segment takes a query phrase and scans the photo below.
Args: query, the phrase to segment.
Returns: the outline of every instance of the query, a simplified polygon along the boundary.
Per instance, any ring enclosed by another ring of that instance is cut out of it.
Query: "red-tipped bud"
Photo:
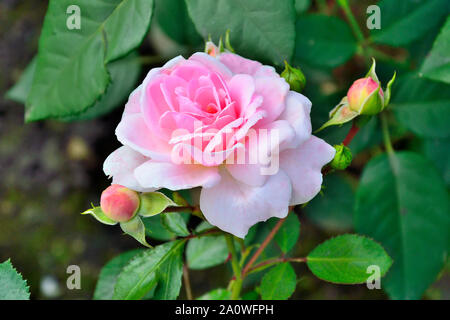
[[[140,199],[138,194],[134,191],[123,186],[117,184],[113,184],[102,192],[101,197],[100,205],[102,210],[106,216],[115,221],[119,222],[123,222],[128,221],[134,217],[139,208],[140,203]]]
[[[378,83],[370,77],[366,77],[355,81],[350,88],[347,94],[348,103],[351,110],[365,115],[373,115],[378,113],[382,110],[384,105],[383,101],[384,99],[384,95],[379,83]],[[375,93],[376,90],[379,93]]]

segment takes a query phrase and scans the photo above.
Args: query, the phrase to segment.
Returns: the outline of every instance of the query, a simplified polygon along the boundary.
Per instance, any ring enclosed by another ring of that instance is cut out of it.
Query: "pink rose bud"
[[[383,105],[384,95],[382,90],[379,84],[370,77],[358,79],[352,85],[348,91],[347,96],[349,107],[352,111],[358,112],[359,114],[368,115],[373,115],[379,113],[383,109]],[[371,94],[379,88],[378,94]]]
[[[140,204],[140,200],[139,196],[136,192],[121,185],[113,184],[102,192],[101,197],[100,205],[102,210],[106,216],[115,221],[120,222],[124,222],[129,220],[134,217],[138,209]]]

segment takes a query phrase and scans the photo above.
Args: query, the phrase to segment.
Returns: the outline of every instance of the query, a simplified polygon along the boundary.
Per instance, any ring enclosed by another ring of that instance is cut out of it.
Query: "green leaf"
[[[286,220],[278,231],[275,236],[275,240],[283,252],[286,253],[290,251],[296,244],[300,234],[300,222],[297,215],[293,212],[288,215]]]
[[[408,44],[417,39],[419,39],[441,22],[441,18],[448,14],[449,6],[448,0],[383,0],[378,3],[381,14],[381,29],[375,29],[371,30],[371,35],[374,42],[384,44],[395,46],[402,46]]]
[[[260,290],[261,296],[263,300],[285,300],[289,298],[294,292],[296,287],[296,275],[294,270],[289,263],[280,263],[273,268],[265,274],[261,281]]]
[[[421,72],[426,77],[430,79],[444,82],[450,84],[450,17],[449,17],[435,41],[432,49],[430,53],[426,58],[421,68]]]
[[[140,207],[137,214],[144,217],[148,217],[153,216],[159,214],[167,208],[167,207],[172,206],[176,207],[178,205],[165,195],[160,192],[153,192],[149,193],[144,193],[140,194]]]
[[[301,16],[297,19],[296,26],[296,46],[295,50],[294,61],[299,64],[306,63],[316,66],[322,67],[333,68],[343,64],[351,58],[356,53],[357,45],[350,29],[346,23],[337,17],[324,15],[310,14]]]
[[[118,277],[114,290],[113,299],[135,300],[144,297],[148,291],[158,285],[155,294],[155,298],[168,299],[174,299],[178,296],[181,286],[182,264],[182,254],[185,241],[179,240],[162,244],[152,249],[146,250],[131,260],[122,270]]]
[[[295,0],[295,7],[297,14],[300,14],[307,11],[311,5],[311,0]]]
[[[34,57],[25,69],[17,83],[11,88],[6,93],[5,97],[16,102],[20,103],[25,104],[27,98],[31,87],[36,66],[36,57]]]
[[[10,258],[4,262],[0,264],[0,300],[29,300],[30,296],[29,288],[26,281],[22,277],[20,273],[18,273],[11,263]]]
[[[129,251],[123,253],[110,260],[102,269],[99,276],[96,286],[94,294],[93,299],[98,300],[108,300],[112,299],[114,291],[114,287],[117,279],[124,266],[129,263],[129,261],[139,253],[142,252],[142,249],[138,249]]]
[[[229,254],[226,241],[223,235],[213,235],[190,239],[187,245],[186,252],[186,257],[189,268],[194,269],[204,269],[221,264],[225,262]],[[196,229],[196,232],[200,232],[212,228],[210,224],[206,222],[202,222]]]
[[[140,74],[141,66],[138,55],[134,52],[126,57],[108,64],[108,70],[110,71],[111,79],[111,83],[108,87],[104,95],[92,106],[82,113],[60,118],[61,120],[68,121],[88,120],[107,114],[117,107],[123,105],[123,103],[133,90]]]
[[[202,44],[202,39],[196,30],[194,25],[188,13],[185,1],[175,0],[155,0],[155,18],[161,28],[166,34],[168,36],[179,44],[196,46]]]
[[[183,218],[179,213],[175,212],[166,212],[168,213],[163,213],[161,217],[163,225],[170,231],[179,236],[188,236],[190,233],[188,229],[185,221]]]
[[[337,231],[346,231],[352,228],[354,193],[350,183],[339,175],[325,175],[323,185],[323,195],[319,195],[309,202],[307,206],[303,209],[306,213],[307,217],[315,224],[326,230]]]
[[[230,300],[231,298],[231,292],[227,290],[222,288],[218,288],[211,291],[197,298],[197,300]]]
[[[393,154],[390,158],[385,154],[372,159],[364,170],[356,196],[355,216],[354,220],[356,231],[372,237],[383,245],[394,260],[394,264],[384,280],[382,286],[393,299],[419,299],[425,290],[435,279],[445,262],[449,243],[449,232],[450,227],[448,195],[444,184],[431,163],[421,156],[411,152],[401,152]]]
[[[131,236],[143,245],[147,247],[152,247],[146,241],[145,237],[146,233],[145,231],[145,227],[140,217],[136,216],[130,220],[125,222],[121,222],[120,225],[121,229],[127,234]]]
[[[307,257],[307,264],[312,273],[319,278],[326,281],[343,284],[355,284],[365,282],[370,275],[367,271],[367,268],[372,265],[378,266],[382,277],[387,271],[393,262],[381,245],[370,239],[359,235],[345,234],[328,240],[316,247]]]
[[[424,79],[417,75],[413,74],[409,74],[399,81],[399,85],[394,91],[391,107],[400,123],[416,134],[423,137],[445,138],[450,136],[450,111],[450,94],[449,85]]]
[[[81,28],[72,30],[67,27],[66,22],[69,16],[66,12],[67,8],[74,3],[70,0],[52,0],[49,4],[39,43],[39,52],[37,58],[35,75],[33,79],[31,90],[26,102],[26,111],[25,116],[27,121],[33,121],[51,117],[63,117],[81,113],[94,104],[105,91],[110,80],[110,76],[106,64],[126,54],[139,45],[148,29],[152,13],[153,0],[112,0],[106,2],[102,0],[81,0],[77,2],[81,12]]]
[[[450,138],[445,139],[425,139],[423,147],[425,156],[431,160],[441,173],[448,188],[450,185],[450,150],[448,147],[450,144]]]
[[[349,107],[347,97],[345,96],[336,107],[331,110],[329,114],[330,119],[327,121],[318,129],[314,132],[318,132],[330,126],[335,125],[341,125],[346,123],[352,120],[357,117],[360,113],[352,111]]]
[[[81,213],[83,215],[89,214],[93,216],[95,219],[104,224],[109,225],[115,225],[118,223],[105,215],[101,209],[101,207],[94,207],[92,208],[87,210]]]
[[[230,30],[231,43],[236,52],[243,56],[254,59],[271,62],[281,66],[284,60],[291,60],[295,43],[295,9],[293,0],[267,0],[263,1],[255,0],[187,0],[188,11],[197,29],[205,39],[210,35],[216,40],[225,35],[226,31]]]

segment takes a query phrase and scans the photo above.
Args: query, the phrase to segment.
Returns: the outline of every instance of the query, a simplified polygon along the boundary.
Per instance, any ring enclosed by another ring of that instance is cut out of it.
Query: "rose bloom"
[[[187,60],[180,56],[169,61],[163,67],[151,69],[143,82],[130,96],[116,131],[117,138],[124,145],[109,155],[104,164],[104,173],[113,178],[113,182],[137,191],[148,192],[163,188],[174,190],[202,187],[200,198],[200,208],[209,223],[237,236],[243,238],[254,224],[272,217],[285,218],[290,206],[308,202],[320,191],[322,182],[321,168],[333,159],[335,151],[329,144],[311,134],[310,108],[312,104],[305,96],[290,90],[286,81],[277,74],[274,68],[232,53],[214,54],[218,51],[213,49],[213,55],[199,52],[194,54]]]

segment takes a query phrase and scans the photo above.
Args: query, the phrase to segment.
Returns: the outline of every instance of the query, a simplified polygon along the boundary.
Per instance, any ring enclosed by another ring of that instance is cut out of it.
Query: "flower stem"
[[[189,275],[188,268],[185,263],[183,266],[183,276],[185,287],[186,295],[188,300],[193,300],[193,296],[191,287]]]
[[[337,2],[344,12],[355,35],[357,39],[360,43],[361,44],[365,42],[365,37],[354,16],[348,3],[348,0],[338,0]]]
[[[393,155],[394,154],[394,150],[391,141],[388,126],[386,116],[384,113],[380,113],[380,114],[382,129],[383,138],[386,150],[389,156]]]
[[[286,219],[285,217],[284,219],[280,219],[275,226],[268,235],[247,264],[243,269],[242,274],[245,277],[246,274],[260,255],[264,250],[273,238],[280,228]]]
[[[233,237],[231,234],[225,234],[225,237],[229,252],[231,253],[231,262],[234,275],[235,279],[233,281],[231,291],[232,289],[231,300],[235,300],[239,299],[240,293],[242,286],[241,268],[240,267],[237,255]]]
[[[343,145],[348,146],[351,142],[359,130],[359,128],[354,121],[350,130],[347,135],[343,141]]]

